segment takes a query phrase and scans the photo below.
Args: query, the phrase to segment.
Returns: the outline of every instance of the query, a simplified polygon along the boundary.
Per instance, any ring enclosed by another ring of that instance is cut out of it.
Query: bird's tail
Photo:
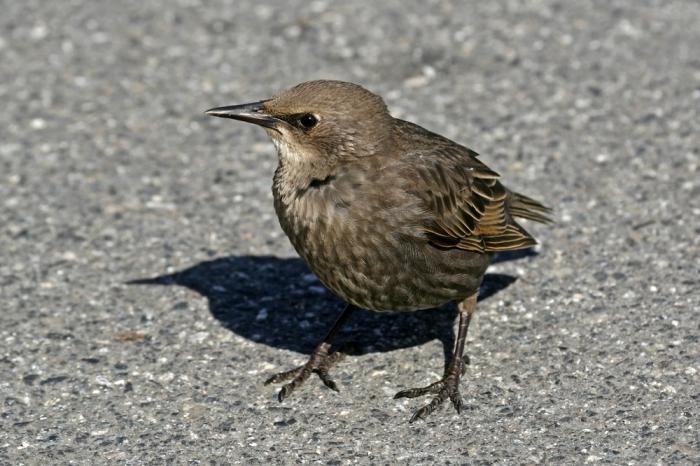
[[[541,223],[549,224],[554,222],[550,216],[552,209],[529,197],[509,190],[508,203],[508,212],[513,216],[523,218]]]

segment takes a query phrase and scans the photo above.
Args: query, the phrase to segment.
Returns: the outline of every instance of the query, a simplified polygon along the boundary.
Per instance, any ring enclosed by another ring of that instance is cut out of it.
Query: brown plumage
[[[336,81],[311,81],[297,86],[267,100],[239,106],[223,107],[207,111],[210,115],[252,122],[264,126],[278,150],[279,162],[273,181],[275,207],[281,226],[304,261],[327,287],[349,304],[336,323],[316,349],[307,364],[272,378],[267,382],[291,381],[280,391],[280,402],[315,371],[327,386],[338,389],[327,373],[340,354],[330,352],[330,343],[355,306],[381,312],[426,310],[454,300],[458,304],[460,323],[454,355],[443,379],[428,387],[400,392],[396,397],[412,397],[430,393],[437,395],[432,402],[417,411],[411,420],[423,418],[449,397],[459,411],[461,404],[458,387],[468,323],[475,308],[477,292],[493,252],[530,248],[536,241],[516,222],[515,217],[547,223],[549,209],[531,198],[509,190],[501,184],[499,175],[480,161],[476,152],[409,122],[392,118],[381,98],[357,85]]]

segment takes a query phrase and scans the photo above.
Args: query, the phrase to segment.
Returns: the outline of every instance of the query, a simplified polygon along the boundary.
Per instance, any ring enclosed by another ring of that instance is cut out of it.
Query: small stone
[[[167,372],[158,376],[158,381],[164,384],[167,384],[173,381],[175,377],[175,374],[171,372]]]
[[[32,129],[39,130],[44,129],[46,126],[46,121],[40,118],[36,118],[31,120],[30,125]]]

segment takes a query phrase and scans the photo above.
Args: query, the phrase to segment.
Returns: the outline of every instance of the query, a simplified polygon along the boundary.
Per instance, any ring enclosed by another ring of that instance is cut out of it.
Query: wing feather
[[[400,140],[406,141],[405,169],[409,171],[404,179],[413,180],[407,190],[420,198],[424,207],[424,214],[420,223],[420,228],[431,243],[440,248],[455,248],[483,253],[527,248],[536,244],[535,239],[515,221],[515,217],[546,223],[551,222],[551,210],[532,198],[508,190],[500,181],[500,175],[480,161],[476,152],[411,123],[400,120],[395,120],[401,133]]]
[[[454,248],[478,252],[489,252],[522,249],[536,245],[535,239],[514,220],[515,216],[543,222],[550,221],[546,214],[550,211],[541,204],[527,197],[508,191],[495,176],[493,170],[485,170],[480,161],[478,167],[471,167],[476,159],[468,152],[455,150],[437,157],[419,168],[419,179],[424,181],[422,188],[412,190],[421,193],[430,215],[430,220],[423,225],[423,229],[431,243],[440,248]]]

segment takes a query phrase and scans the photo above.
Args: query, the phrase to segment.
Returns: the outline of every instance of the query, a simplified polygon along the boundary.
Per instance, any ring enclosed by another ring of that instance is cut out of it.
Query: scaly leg
[[[417,410],[410,419],[411,423],[418,419],[424,419],[447,399],[450,399],[457,412],[461,413],[463,402],[459,390],[459,382],[463,367],[463,355],[465,342],[471,317],[476,308],[477,294],[475,294],[459,303],[458,302],[459,321],[457,337],[451,360],[442,379],[426,387],[403,390],[394,395],[394,399],[404,398],[412,398],[429,394],[436,395],[430,403]]]
[[[329,388],[337,392],[338,390],[336,383],[331,379],[328,373],[329,369],[336,363],[344,358],[344,354],[339,352],[329,353],[332,342],[341,328],[346,322],[355,308],[352,304],[347,304],[329,332],[313,351],[307,363],[294,369],[276,374],[265,381],[265,385],[283,382],[290,380],[292,381],[283,386],[278,395],[280,403],[291,394],[298,386],[302,385],[311,373],[316,373],[324,384]]]

